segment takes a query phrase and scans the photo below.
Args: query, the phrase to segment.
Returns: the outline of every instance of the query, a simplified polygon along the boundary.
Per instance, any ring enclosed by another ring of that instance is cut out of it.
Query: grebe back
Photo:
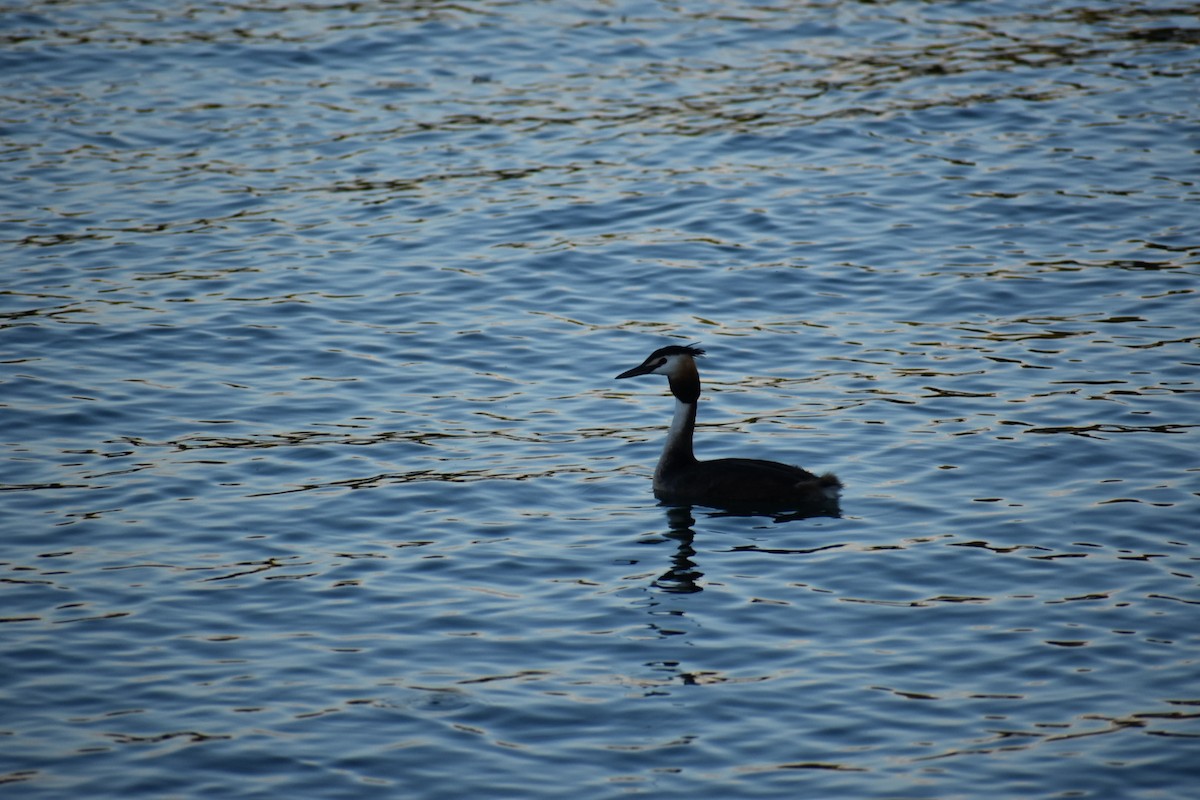
[[[705,351],[693,346],[670,345],[654,351],[639,365],[615,377],[621,379],[650,374],[667,375],[670,389],[676,400],[675,410],[662,453],[654,474],[653,485],[655,496],[666,502],[721,506],[742,505],[798,506],[830,503],[838,497],[842,484],[831,472],[818,476],[796,466],[758,459],[730,458],[702,461],[694,457],[692,443],[698,402],[701,390],[695,358],[703,356]]]

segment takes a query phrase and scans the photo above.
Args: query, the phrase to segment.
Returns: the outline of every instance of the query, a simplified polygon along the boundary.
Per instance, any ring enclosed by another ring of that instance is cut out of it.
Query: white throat
[[[694,422],[695,404],[684,403],[676,398],[674,412],[664,446],[664,454],[685,444],[689,455],[691,451],[691,435]]]

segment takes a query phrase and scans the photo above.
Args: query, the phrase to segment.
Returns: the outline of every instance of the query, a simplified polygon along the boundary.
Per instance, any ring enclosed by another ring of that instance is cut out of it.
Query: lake
[[[1200,157],[1200,5],[1148,2],[552,2],[156,3],[35,0],[0,11],[3,281],[0,285],[0,678],[0,781],[19,798],[621,798],[1151,799],[1180,797],[1200,780]],[[774,516],[658,504],[649,485],[673,407],[664,379],[613,380],[659,346],[702,345],[698,455],[768,458],[836,472],[846,486],[837,508]]]

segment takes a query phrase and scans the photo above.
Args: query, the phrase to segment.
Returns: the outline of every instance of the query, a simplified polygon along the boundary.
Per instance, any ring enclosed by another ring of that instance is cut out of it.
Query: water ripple
[[[4,502],[0,579],[9,701],[0,778],[30,797],[329,795],[600,797],[667,791],[701,796],[1094,796],[1157,797],[1193,783],[1196,518],[1196,130],[1196,8],[1159,2],[1078,5],[649,4],[197,5],[171,13],[138,4],[34,2],[0,16],[5,177],[0,244],[9,265],[0,295],[0,481]],[[700,340],[708,350],[696,445],[701,456],[758,455],[836,471],[848,485],[838,514],[765,516],[656,505],[648,484],[672,407],[664,386],[611,381],[661,343]]]

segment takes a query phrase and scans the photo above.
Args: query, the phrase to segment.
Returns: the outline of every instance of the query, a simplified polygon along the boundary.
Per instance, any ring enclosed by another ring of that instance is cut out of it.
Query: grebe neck
[[[696,463],[693,451],[693,437],[700,391],[700,383],[698,373],[688,360],[691,368],[669,376],[670,389],[676,400],[674,412],[658,468],[659,475]]]
[[[660,467],[670,467],[695,463],[693,451],[693,434],[698,404],[685,402],[677,399],[673,416],[660,461]]]

